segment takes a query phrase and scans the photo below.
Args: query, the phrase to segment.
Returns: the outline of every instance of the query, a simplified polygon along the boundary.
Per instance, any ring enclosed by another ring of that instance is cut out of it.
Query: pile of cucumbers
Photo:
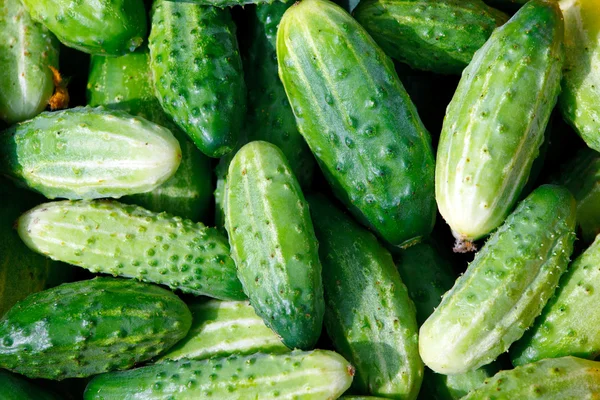
[[[600,60],[600,3],[594,0],[303,0],[0,0],[0,400],[377,399],[423,400],[596,399],[600,394],[600,310]]]

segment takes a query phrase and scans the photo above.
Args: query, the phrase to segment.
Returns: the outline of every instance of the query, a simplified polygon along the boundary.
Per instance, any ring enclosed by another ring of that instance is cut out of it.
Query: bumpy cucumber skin
[[[169,130],[146,120],[120,111],[86,107],[78,107],[58,112],[45,112],[28,121],[13,126],[0,134],[0,171],[20,183],[50,198],[87,199],[107,197],[115,197],[152,190],[166,181],[176,172],[181,160],[181,148]]]
[[[522,202],[477,254],[464,275],[459,278],[452,289],[444,296],[440,305],[420,329],[419,342],[421,356],[426,365],[437,373],[456,374],[475,369],[496,359],[531,326],[556,288],[561,274],[565,271],[573,248],[576,207],[575,201],[567,189],[557,186],[545,185],[538,188]]]
[[[211,157],[220,157],[231,151],[238,141],[245,112],[246,100],[246,91],[243,75],[243,70],[233,23],[229,10],[222,10],[208,6],[159,0],[154,3],[152,22],[152,29],[149,39],[151,65],[157,97],[164,109],[189,136],[203,153]]]
[[[63,44],[86,53],[116,56],[125,54],[133,51],[143,43],[147,33],[147,24],[145,8],[142,0],[104,0],[99,2],[71,0],[22,0],[31,15],[32,19],[41,23],[54,33]]]
[[[206,218],[211,201],[212,181],[210,162],[208,158],[201,153],[191,141],[176,125],[172,123],[162,109],[155,95],[149,64],[149,54],[147,48],[140,48],[136,52],[119,57],[92,56],[87,89],[88,105],[93,106],[103,105],[110,109],[122,110],[131,114],[140,116],[168,128],[180,143],[182,159],[176,173],[167,181],[150,192],[127,196],[120,201],[136,204],[155,212],[163,211],[196,221]]]
[[[483,46],[495,28],[509,20],[507,15],[488,6],[480,0],[447,0],[443,2],[434,0],[362,0],[354,11],[354,16],[388,55],[415,68],[443,74],[460,74],[472,59],[475,52]]]
[[[436,171],[436,198],[440,212],[459,240],[475,240],[485,236],[501,224],[513,207],[526,183],[532,166],[543,140],[544,131],[559,92],[563,52],[563,23],[560,10],[555,2],[543,0],[532,0],[518,11],[505,25],[495,31],[483,47],[477,51],[472,61],[466,69],[446,113],[437,154]]]
[[[595,0],[561,0],[559,4],[563,12],[565,20],[565,39],[566,57],[564,69],[562,92],[559,98],[559,107],[565,119],[585,141],[587,145],[595,150],[600,152],[600,104],[598,100],[600,96],[600,8]]]
[[[596,399],[600,390],[600,363],[573,357],[564,357],[555,359],[547,359],[534,363],[518,367],[512,370],[501,371],[479,388],[462,399],[465,400],[486,400],[490,399],[501,400],[540,398],[547,400],[569,400]]]
[[[130,400],[142,398],[149,400],[154,399],[165,399],[171,396],[183,399],[213,398],[217,399],[240,400],[267,398],[291,398],[299,400],[321,400],[336,399],[351,385],[354,369],[343,357],[331,351],[317,350],[309,352],[296,351],[285,355],[259,354],[241,357],[215,358],[200,361],[192,360],[171,361],[124,372],[101,375],[93,379],[87,387],[84,396],[84,400],[107,400],[111,399]]]
[[[436,211],[434,197],[434,160],[429,136],[396,73],[393,64],[359,24],[340,7],[326,0],[304,0],[287,9],[280,24],[277,37],[277,53],[280,76],[293,109],[299,130],[307,142],[335,193],[353,214],[385,240],[394,245],[409,245],[432,231]]]
[[[272,330],[268,328],[247,301],[227,301],[212,300],[189,305],[193,318],[192,326],[187,336],[159,358],[158,362],[169,360],[178,360],[183,358],[199,360],[209,358],[228,356],[234,354],[246,355],[259,352],[271,354],[277,354],[289,352],[289,350]]]
[[[338,210],[324,196],[310,196],[309,200],[315,228],[319,242],[319,251],[323,266],[323,280],[326,302],[325,325],[336,349],[356,367],[354,387],[357,392],[384,396],[397,399],[413,399],[417,397],[423,376],[423,364],[418,353],[418,328],[415,308],[402,281],[391,256],[372,234]]]
[[[225,299],[241,299],[245,297],[240,283],[236,276],[236,267],[229,255],[227,239],[215,229],[163,213],[157,214],[136,206],[123,204],[113,201],[66,201],[46,203],[32,209],[19,218],[17,227],[20,237],[30,249],[55,259],[85,268],[95,273],[106,273],[165,285],[183,292]]]
[[[10,124],[28,119],[33,117],[45,109],[54,89],[51,67],[58,68],[58,58],[59,48],[58,41],[48,30],[38,23],[33,22],[20,0],[3,0],[0,6],[0,118]]]
[[[2,390],[0,397],[3,400],[59,400],[59,397],[51,393],[38,388],[35,384],[29,382],[23,378],[4,370],[0,370],[0,387]]]
[[[128,369],[138,362],[148,360],[170,347],[187,334],[192,320],[191,313],[185,304],[171,292],[160,287],[129,280],[109,278],[97,278],[90,280],[66,284],[31,295],[13,307],[0,321],[0,366],[31,378],[42,378],[56,380],[75,377],[85,377],[113,370]]]
[[[226,228],[229,235],[232,256],[236,262],[239,277],[252,305],[268,326],[278,334],[289,348],[311,349],[320,336],[324,311],[323,289],[317,241],[306,201],[299,185],[284,155],[275,145],[261,141],[254,141],[241,148],[234,157],[229,167],[226,191]]]

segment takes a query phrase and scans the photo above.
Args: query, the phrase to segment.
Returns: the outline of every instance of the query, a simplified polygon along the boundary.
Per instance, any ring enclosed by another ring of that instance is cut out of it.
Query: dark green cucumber
[[[507,15],[488,6],[480,0],[362,0],[354,11],[354,16],[388,55],[415,68],[445,74],[460,74],[469,63],[478,49],[482,47],[494,30],[508,20]]]
[[[242,147],[234,157],[229,167],[226,191],[226,225],[233,257],[237,265],[239,277],[252,305],[268,326],[278,334],[289,348],[309,349],[313,347],[320,336],[324,310],[323,291],[317,241],[314,232],[307,204],[299,185],[284,155],[275,145],[256,140]]]
[[[85,107],[78,107],[58,112],[45,112],[30,120],[13,126],[0,134],[0,173],[6,174],[20,183],[50,198],[88,199],[92,198],[115,197],[152,190],[166,181],[176,172],[181,160],[181,150],[179,144],[168,129],[138,117],[134,117],[122,111]]]
[[[358,219],[392,245],[408,245],[429,234],[432,230],[436,211],[434,197],[434,160],[429,136],[396,73],[393,64],[360,25],[340,7],[326,0],[303,0],[287,10],[280,24],[277,39],[277,53],[280,76],[293,109],[299,129],[315,156],[335,193]]]
[[[576,212],[576,202],[567,189],[557,186],[545,185],[538,188],[524,200],[491,237],[477,254],[464,275],[459,278],[452,289],[443,297],[442,302],[420,329],[419,342],[420,353],[424,363],[437,373],[456,374],[472,370],[489,363],[508,349],[510,345],[521,337],[532,324],[554,292],[561,275],[566,269],[573,247]]]
[[[32,382],[30,382],[23,378],[4,370],[0,370],[0,400],[59,400],[60,398],[54,394],[46,391],[40,388]]]
[[[423,376],[423,364],[418,353],[418,328],[415,308],[388,251],[377,241],[376,237],[334,207],[324,196],[309,197],[313,221],[319,242],[319,252],[323,265],[323,282],[326,302],[325,325],[335,348],[356,367],[354,387],[358,393],[365,393],[399,399],[416,399]]]
[[[58,380],[75,377],[85,377],[113,370],[128,369],[138,362],[147,360],[167,349],[185,336],[190,328],[192,319],[189,309],[179,298],[169,291],[159,287],[134,281],[110,278],[96,278],[91,280],[69,283],[31,295],[14,306],[0,321],[0,366],[28,377]]]
[[[64,201],[43,204],[25,213],[18,221],[18,233],[29,248],[52,258],[85,268],[95,273],[107,273],[165,285],[183,292],[226,299],[241,299],[245,297],[240,283],[236,276],[236,266],[230,257],[227,239],[215,229],[163,213],[158,214],[133,205],[126,205],[113,201]]]
[[[151,65],[157,96],[164,109],[173,119],[190,137],[202,152],[211,157],[220,157],[233,150],[238,140],[245,111],[246,91],[243,76],[243,70],[233,23],[229,10],[221,10],[213,7],[159,0],[154,3],[151,32],[149,42]]]

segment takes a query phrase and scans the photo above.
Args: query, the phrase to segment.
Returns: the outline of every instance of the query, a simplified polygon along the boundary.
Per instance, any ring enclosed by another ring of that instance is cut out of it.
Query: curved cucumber
[[[246,90],[243,78],[243,70],[233,23],[229,10],[221,10],[214,7],[162,0],[154,2],[152,22],[152,29],[149,39],[151,69],[158,98],[164,109],[189,136],[203,153],[211,157],[220,157],[231,151],[237,143],[245,111]]]
[[[392,245],[409,245],[432,231],[436,211],[434,199],[434,161],[429,135],[420,120],[416,110],[395,72],[393,64],[359,24],[340,7],[326,0],[303,0],[288,9],[281,20],[277,37],[277,53],[280,76],[293,109],[299,129],[315,156],[335,193],[358,219]]]
[[[543,140],[544,132],[559,92],[563,52],[563,23],[560,10],[554,1],[532,0],[518,11],[509,22],[494,32],[484,46],[478,51],[464,72],[456,92],[447,110],[438,149],[436,165],[436,198],[440,212],[451,228],[458,241],[472,241],[485,236],[501,224],[513,207],[527,181],[532,166]]]
[[[414,68],[445,74],[459,74],[468,65],[476,51],[482,47],[494,30],[508,20],[507,15],[488,6],[480,0],[448,0],[444,1],[430,0],[362,0],[353,12],[357,20],[389,56],[407,64]]]
[[[424,363],[437,373],[456,374],[475,369],[492,361],[501,354],[531,326],[556,288],[561,274],[565,271],[573,248],[576,204],[569,191],[559,186],[545,185],[538,188],[524,200],[491,237],[477,254],[464,275],[459,278],[452,289],[444,296],[440,305],[420,329],[419,343],[420,353]]]
[[[209,398],[235,400],[241,400],[265,398],[276,398],[304,400],[321,400],[336,399],[351,385],[354,369],[343,357],[330,351],[316,350],[309,352],[295,351],[289,354],[277,355],[257,354],[243,357],[234,356],[196,361],[183,360],[167,362],[124,372],[100,375],[92,380],[86,389],[84,396],[84,400],[106,400],[110,399],[131,400],[142,397],[147,400],[164,399],[174,396],[183,399],[198,399]]]
[[[21,183],[49,198],[85,199],[107,197],[115,197],[152,190],[168,180],[176,171],[180,163],[181,153],[179,144],[169,130],[146,120],[118,111],[99,108],[79,107],[57,112],[44,112],[33,119],[16,125],[0,134],[0,171]]]
[[[179,298],[169,291],[159,287],[128,280],[109,278],[97,278],[90,280],[71,283],[31,295],[11,309],[0,321],[0,366],[29,377],[59,380],[75,377],[85,377],[116,369],[128,369],[136,363],[150,359],[171,346],[185,336],[191,325],[191,315],[189,309]]]
[[[262,317],[267,325],[277,333],[288,347],[306,349],[313,347],[320,336],[324,310],[323,291],[318,246],[306,201],[284,155],[275,145],[256,140],[242,147],[234,157],[229,167],[226,191],[226,226],[232,251],[243,287],[258,315]]]
[[[136,206],[122,204],[112,201],[63,201],[43,204],[22,215],[18,221],[18,232],[25,244],[34,251],[65,262],[85,268],[95,273],[108,273],[116,276],[133,277],[141,280],[165,285],[189,293],[227,299],[244,299],[241,285],[236,276],[236,267],[229,255],[227,239],[215,229],[163,213],[157,214]]]
[[[0,387],[2,391],[0,394],[0,400],[59,400],[59,397],[51,393],[41,389],[34,384],[16,375],[4,370],[0,370]]]
[[[58,56],[59,48],[57,40],[50,32],[38,23],[33,22],[20,0],[4,0],[0,5],[0,119],[4,120],[10,124],[28,119],[33,117],[45,109],[54,91],[54,86],[51,67],[58,68]]]
[[[334,207],[325,197],[309,197],[312,216],[320,246],[319,252],[323,265],[323,280],[326,302],[325,325],[336,349],[356,367],[354,385],[357,392],[402,399],[416,399],[423,376],[423,364],[418,353],[417,325],[414,306],[389,253],[377,240],[375,236],[360,226]]]

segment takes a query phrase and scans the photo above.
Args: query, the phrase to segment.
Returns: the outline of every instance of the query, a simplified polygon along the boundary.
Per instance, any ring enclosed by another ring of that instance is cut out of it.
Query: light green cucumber
[[[556,2],[549,0],[532,0],[523,7],[504,25],[495,31],[483,47],[475,53],[473,60],[465,70],[454,96],[447,109],[439,144],[436,163],[436,198],[439,210],[457,238],[457,251],[469,249],[468,242],[484,237],[500,225],[512,209],[528,179],[532,165],[543,142],[544,132],[559,92],[563,52],[563,20]]]
[[[183,292],[225,299],[243,299],[242,286],[236,276],[236,267],[229,255],[227,239],[216,229],[164,213],[155,213],[133,205],[126,205],[113,201],[99,200],[95,201],[66,201],[47,203],[34,208],[21,216],[18,221],[18,231],[21,238],[29,248],[48,257],[85,268],[95,273],[107,273],[116,276],[132,277],[141,280],[165,285]]]
[[[491,236],[462,276],[456,282],[453,288],[444,296],[440,305],[420,328],[419,347],[421,356],[426,365],[436,372],[446,374],[457,374],[469,371],[492,362],[525,332],[532,324],[554,292],[561,275],[566,269],[573,247],[576,210],[576,202],[566,188],[544,184],[523,200],[500,228]]]
[[[0,134],[0,172],[9,176],[21,184],[50,198],[86,199],[108,197],[115,197],[152,190],[166,181],[176,172],[181,160],[181,150],[178,142],[169,130],[139,117],[134,117],[124,112],[100,108],[78,107],[58,112],[45,112],[28,121],[13,126]]]
[[[84,396],[84,400],[106,400],[111,399],[130,400],[143,398],[147,400],[174,398],[183,399],[213,398],[218,399],[239,400],[277,398],[303,400],[323,400],[336,399],[351,385],[354,369],[342,356],[330,351],[317,350],[309,352],[295,351],[289,354],[279,355],[258,354],[247,356],[231,356],[227,358],[214,358],[200,361],[192,360],[171,361],[124,372],[105,374],[94,378],[87,387]]]
[[[35,384],[17,375],[4,370],[0,370],[0,388],[2,389],[0,393],[0,400],[59,400],[60,398],[54,394],[46,391],[40,388]]]

